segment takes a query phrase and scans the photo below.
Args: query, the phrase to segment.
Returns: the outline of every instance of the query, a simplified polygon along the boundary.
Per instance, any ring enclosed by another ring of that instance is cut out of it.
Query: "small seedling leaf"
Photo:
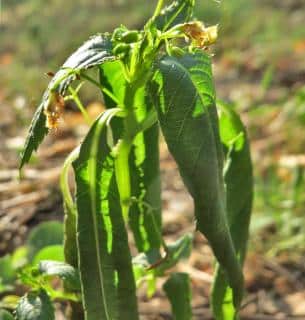
[[[30,292],[21,298],[18,305],[16,309],[16,320],[55,320],[54,312],[54,308],[50,299],[48,295],[43,289],[38,292]]]
[[[38,269],[41,274],[49,276],[57,276],[63,280],[66,288],[69,288],[69,290],[78,291],[80,290],[80,284],[79,275],[77,270],[71,266],[63,262],[54,261],[48,260],[44,260],[39,263],[39,265]]]
[[[40,224],[33,229],[29,235],[26,243],[28,247],[28,253],[30,262],[38,252],[45,247],[53,245],[61,245],[63,242],[63,227],[62,223],[55,221],[49,221]]]
[[[52,260],[62,262],[64,262],[64,249],[62,245],[50,245],[52,246],[47,246],[40,250],[34,257],[32,263],[34,265],[39,263],[40,261],[45,260]]]

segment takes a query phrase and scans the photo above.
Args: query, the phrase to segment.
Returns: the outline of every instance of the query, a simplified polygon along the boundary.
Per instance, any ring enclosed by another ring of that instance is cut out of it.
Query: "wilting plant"
[[[238,116],[231,107],[216,100],[211,65],[211,56],[207,48],[217,39],[217,26],[205,27],[202,22],[192,19],[194,0],[178,0],[163,9],[164,1],[159,0],[154,14],[141,31],[119,27],[111,34],[100,34],[91,38],[72,54],[52,79],[34,116],[21,160],[20,169],[28,161],[50,129],[56,128],[66,100],[73,99],[89,123],[89,118],[78,96],[80,85],[74,86],[75,82],[88,82],[97,87],[103,95],[106,110],[90,125],[90,129],[80,146],[69,155],[64,164],[61,180],[65,209],[65,239],[64,243],[65,263],[42,261],[30,276],[39,284],[18,303],[16,314],[18,319],[54,319],[49,280],[52,275],[63,278],[63,297],[70,301],[69,317],[73,319],[139,320],[135,288],[146,280],[150,295],[154,289],[154,280],[190,253],[191,235],[186,235],[173,244],[166,244],[162,237],[159,155],[159,127],[161,129],[170,152],[177,163],[183,180],[194,201],[195,209],[196,227],[207,239],[215,255],[217,263],[211,297],[211,305],[216,319],[237,319],[244,291],[242,267],[245,257],[252,198],[252,169],[246,132]],[[175,319],[187,320],[192,318],[189,276],[184,273],[173,273],[164,285],[164,289],[170,300]],[[127,227],[132,232],[139,255],[132,258],[128,242]],[[68,172],[71,165],[74,170],[76,190],[74,197],[68,183]]]

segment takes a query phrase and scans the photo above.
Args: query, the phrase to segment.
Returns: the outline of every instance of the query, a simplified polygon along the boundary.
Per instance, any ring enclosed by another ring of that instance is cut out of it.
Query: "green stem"
[[[156,7],[153,17],[153,19],[160,14],[161,11],[164,3],[164,0],[159,0]]]
[[[131,194],[130,172],[129,169],[129,155],[132,144],[126,140],[123,139],[119,141],[117,148],[117,156],[115,162],[115,171],[117,183],[119,191],[122,210],[123,216],[125,220],[127,220],[130,206],[129,201]]]
[[[72,151],[66,159],[63,166],[60,177],[60,186],[64,201],[64,202],[68,209],[68,212],[73,212],[74,210],[74,204],[72,196],[70,190],[68,180],[68,175],[69,169],[73,161],[78,157],[79,151],[79,146]]]
[[[70,86],[69,85],[69,89],[68,89],[71,94],[71,96],[74,101],[79,109],[83,115],[88,125],[91,125],[91,120],[89,115],[84,106],[79,98],[78,94],[76,90]]]
[[[117,98],[106,88],[105,88],[97,81],[87,75],[83,73],[81,73],[81,77],[87,80],[96,86],[104,93],[109,97],[120,107],[125,107],[120,105],[121,104]]]
[[[131,190],[130,172],[129,163],[129,156],[133,141],[136,134],[138,128],[138,124],[134,112],[134,100],[137,89],[134,83],[126,83],[126,95],[124,99],[125,110],[127,113],[126,117],[124,120],[124,133],[123,137],[117,144],[114,151],[116,159],[115,160],[115,173],[119,192],[121,205],[124,219],[127,221],[130,206]]]

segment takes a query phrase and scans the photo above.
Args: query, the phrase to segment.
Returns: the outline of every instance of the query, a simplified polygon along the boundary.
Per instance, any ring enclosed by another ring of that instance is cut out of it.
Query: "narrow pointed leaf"
[[[217,103],[220,110],[220,128],[221,138],[226,154],[225,178],[227,194],[228,219],[234,244],[241,264],[244,262],[247,246],[249,228],[251,213],[253,194],[253,180],[250,150],[246,131],[239,117],[231,107],[222,103]],[[232,320],[236,318],[236,312],[232,300],[232,293],[224,273],[218,265],[216,270],[212,296],[212,306],[217,320]]]
[[[131,264],[131,260],[126,230],[124,224],[114,173],[114,160],[111,154],[111,150],[107,143],[107,136],[105,124],[111,109],[100,116],[93,125],[81,146],[79,156],[73,164],[75,174],[77,190],[76,196],[77,208],[77,238],[79,253],[79,267],[86,320],[104,319],[109,320],[121,319],[134,320],[138,319],[137,312],[136,299],[134,281]]]
[[[50,100],[50,93],[55,92],[63,96],[67,88],[76,77],[77,73],[81,71],[110,60],[115,59],[111,50],[112,49],[109,35],[97,35],[88,40],[69,57],[58,72],[55,75],[52,79],[43,95],[42,101],[37,110],[32,121],[31,125],[25,144],[25,146],[21,154],[20,169],[28,162],[32,154],[38,147],[48,132],[46,121],[46,117],[44,113],[45,109],[49,103],[53,103]]]
[[[30,292],[20,299],[19,303],[16,309],[16,320],[51,320],[55,319],[54,312],[54,308],[50,299],[48,295],[43,289],[38,292]]]
[[[222,173],[223,167],[223,158],[218,126],[218,121],[215,102],[215,95],[212,76],[210,57],[201,50],[197,50],[192,54],[187,54],[179,58],[166,56],[158,62],[155,75],[151,85],[151,95],[157,109],[160,123],[164,136],[170,151],[177,162],[181,176],[194,200],[197,226],[198,230],[203,233],[208,240],[217,259],[223,268],[230,284],[234,291],[234,300],[236,307],[240,304],[243,293],[243,277],[239,263],[237,259],[229,229],[226,210],[226,198]]]
[[[166,7],[161,11],[160,15],[157,16],[154,21],[157,28],[160,30],[164,31],[178,24],[188,22],[191,18],[193,14],[194,4],[195,6],[195,1],[193,0],[176,0],[178,1],[173,1],[171,5],[167,7]]]
[[[173,273],[168,280],[164,284],[163,288],[171,304],[173,316],[174,320],[192,320],[191,297],[191,292],[189,275],[185,273]]]
[[[139,133],[135,139],[131,152],[130,161],[131,186],[132,194],[136,201],[131,205],[129,215],[130,225],[133,232],[137,247],[140,252],[147,252],[150,250],[154,250],[158,251],[161,243],[161,187],[159,157],[159,129],[157,123],[144,132]],[[123,104],[125,95],[126,83],[120,63],[116,62],[112,62],[101,65],[101,83],[116,96],[120,103]],[[135,106],[137,121],[143,121],[150,110],[151,112],[152,106],[145,94],[145,89],[143,86],[137,93],[135,100]],[[116,106],[113,100],[105,95],[105,102],[107,107],[111,108]],[[114,123],[115,132],[122,132],[123,129]]]

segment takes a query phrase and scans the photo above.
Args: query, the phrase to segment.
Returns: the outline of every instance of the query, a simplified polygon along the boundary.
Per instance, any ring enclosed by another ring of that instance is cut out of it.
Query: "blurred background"
[[[241,115],[249,133],[255,170],[255,197],[248,260],[245,267],[247,295],[242,312],[244,319],[305,319],[305,152],[305,0],[222,0],[198,0],[194,16],[208,25],[219,24],[219,37],[215,46],[211,49],[214,54],[214,72],[218,97],[232,104]],[[25,170],[23,181],[18,182],[18,160],[32,115],[49,80],[46,72],[55,72],[68,56],[90,36],[99,32],[112,31],[114,27],[123,24],[130,28],[141,28],[151,13],[157,1],[135,0],[0,0],[0,232],[0,299],[15,281],[15,273],[6,266],[18,248],[33,243],[33,231],[38,225],[58,224],[58,239],[44,240],[53,245],[61,243],[61,222],[63,215],[58,180],[61,166],[66,155],[76,146],[87,130],[86,125],[73,104],[69,105],[58,130],[51,133]],[[193,228],[192,203],[182,184],[175,165],[163,143],[161,149],[161,164],[163,180],[164,233],[169,242]],[[208,319],[208,296],[213,262],[211,253],[204,239],[196,235],[194,243],[195,249],[188,262],[177,268],[188,269],[192,276],[194,310],[200,320],[204,313]],[[151,301],[141,296],[142,309],[148,319],[169,319],[169,307],[160,292]],[[80,92],[92,118],[102,110],[102,100],[98,92],[87,86]]]

